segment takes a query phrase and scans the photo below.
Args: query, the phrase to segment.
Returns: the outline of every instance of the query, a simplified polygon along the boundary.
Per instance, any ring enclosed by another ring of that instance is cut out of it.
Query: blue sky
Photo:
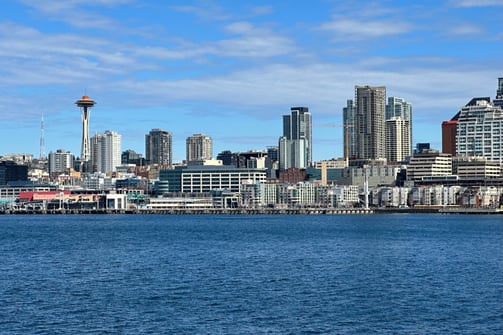
[[[0,153],[31,153],[38,158],[40,151],[40,126],[42,113],[44,117],[45,154],[61,148],[80,156],[81,126],[80,112],[73,103],[85,93],[97,102],[91,113],[90,134],[112,129],[123,136],[122,150],[132,149],[144,155],[144,136],[154,127],[173,132],[174,161],[185,159],[185,138],[195,133],[205,133],[213,138],[214,155],[223,150],[242,151],[276,145],[282,130],[281,115],[288,114],[291,106],[308,106],[313,116],[313,158],[317,160],[343,156],[342,128],[321,125],[342,123],[342,111],[347,99],[354,98],[354,85],[372,85],[387,86],[387,96],[403,97],[413,105],[413,142],[430,142],[434,148],[441,148],[440,122],[448,119],[474,96],[495,96],[498,77],[503,77],[503,0],[373,1],[312,0],[308,1],[118,0],[3,0],[0,21]]]

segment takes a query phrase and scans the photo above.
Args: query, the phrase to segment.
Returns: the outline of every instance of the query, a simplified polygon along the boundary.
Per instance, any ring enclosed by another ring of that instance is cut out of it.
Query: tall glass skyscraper
[[[172,133],[158,128],[150,130],[149,134],[146,134],[145,141],[145,154],[148,165],[149,164],[172,165]]]
[[[307,107],[292,107],[289,115],[283,115],[283,135],[279,140],[279,164],[280,170],[291,168],[306,168],[310,166],[312,161],[312,121],[311,114]]]

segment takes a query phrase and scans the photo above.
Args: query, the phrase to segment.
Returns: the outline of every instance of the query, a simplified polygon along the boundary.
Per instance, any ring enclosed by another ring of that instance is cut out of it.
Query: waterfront
[[[474,215],[467,216],[422,214],[346,215],[191,215],[183,216],[149,215],[91,215],[20,215],[2,216],[0,222],[0,290],[1,294],[0,327],[6,334],[45,333],[76,334],[128,333],[247,334],[319,333],[384,334],[502,334],[502,224],[500,216]]]

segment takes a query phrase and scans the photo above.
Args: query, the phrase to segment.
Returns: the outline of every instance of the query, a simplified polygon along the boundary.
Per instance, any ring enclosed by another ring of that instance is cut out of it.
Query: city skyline
[[[86,94],[97,101],[90,119],[89,136],[111,129],[122,135],[122,151],[131,149],[144,154],[144,136],[150,129],[161,128],[173,133],[173,162],[183,161],[185,154],[185,139],[193,133],[204,133],[213,138],[214,154],[225,150],[242,151],[265,148],[276,144],[281,132],[281,117],[293,106],[307,106],[313,117],[313,161],[344,156],[342,128],[317,127],[317,124],[342,123],[342,109],[353,95],[355,85],[385,86],[387,96],[402,98],[413,105],[413,143],[430,142],[433,148],[441,149],[441,123],[454,115],[473,97],[494,96],[497,78],[502,76],[502,52],[501,1],[429,1],[413,4],[391,1],[375,3],[355,1],[342,4],[321,0],[295,6],[256,1],[253,6],[226,1],[176,1],[172,2],[121,0],[93,1],[44,1],[6,0],[0,15],[0,67],[2,72],[0,106],[0,140],[3,144],[0,155],[24,151],[38,157],[41,132],[44,136],[45,154],[61,149],[79,156],[82,132],[82,118],[74,103],[75,99]],[[43,118],[44,130],[39,129]]]

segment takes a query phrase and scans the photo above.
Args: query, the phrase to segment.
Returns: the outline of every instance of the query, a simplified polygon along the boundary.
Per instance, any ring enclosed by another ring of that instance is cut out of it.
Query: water
[[[503,334],[502,216],[415,215],[323,216],[178,216],[106,215],[0,216],[0,334]]]

